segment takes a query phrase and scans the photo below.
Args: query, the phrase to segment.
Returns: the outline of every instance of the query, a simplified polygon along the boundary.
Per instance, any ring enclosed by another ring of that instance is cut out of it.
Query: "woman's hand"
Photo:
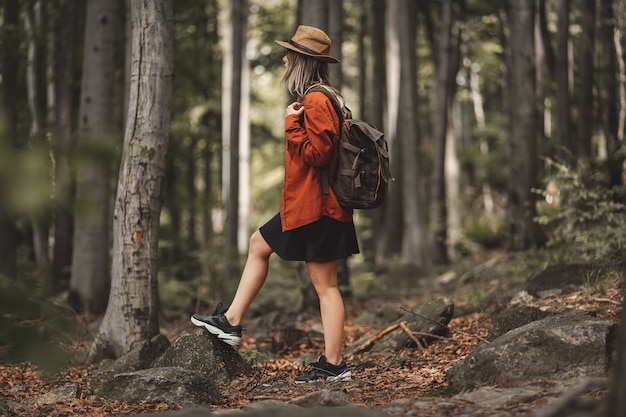
[[[292,114],[299,115],[303,112],[304,108],[304,106],[299,102],[297,101],[292,103],[286,108],[286,112],[285,116],[294,115]]]

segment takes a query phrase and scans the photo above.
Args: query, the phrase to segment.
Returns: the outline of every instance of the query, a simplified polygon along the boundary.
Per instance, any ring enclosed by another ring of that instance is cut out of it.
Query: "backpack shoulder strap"
[[[346,118],[346,115],[343,110],[334,92],[327,88],[319,84],[317,84],[307,89],[305,94],[317,91],[323,93],[330,101],[339,119],[339,130],[338,132],[341,137],[341,132],[343,123]],[[330,175],[328,166],[325,166],[322,170],[322,191],[324,195],[327,195],[329,191],[329,177]],[[350,112],[351,111],[347,110],[349,118],[351,116]]]

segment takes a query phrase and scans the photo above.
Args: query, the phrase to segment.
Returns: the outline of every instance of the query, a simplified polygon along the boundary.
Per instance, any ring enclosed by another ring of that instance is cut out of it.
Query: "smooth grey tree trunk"
[[[396,67],[388,71],[388,79],[398,80],[392,84],[396,91],[389,99],[390,107],[395,99],[395,109],[393,114],[390,110],[389,129],[394,133],[392,142],[399,146],[400,153],[395,152],[395,156],[400,158],[399,185],[401,208],[402,246],[401,251],[403,264],[427,267],[432,261],[427,222],[427,210],[424,197],[424,190],[426,182],[421,173],[419,148],[421,144],[416,115],[418,111],[417,94],[417,61],[416,52],[417,30],[416,24],[417,4],[407,0],[396,0],[388,3],[388,28],[390,36],[390,42],[397,46],[395,50],[389,52],[398,54]]]
[[[134,346],[159,334],[158,313],[157,255],[159,232],[159,219],[162,205],[167,151],[169,143],[174,67],[173,0],[155,0],[150,2],[131,2],[132,46],[131,85],[123,151],[115,202],[110,296],[106,312],[90,353],[93,360],[107,353],[117,357],[131,350]]]
[[[110,161],[107,150],[114,147],[114,130],[113,121],[115,73],[115,57],[119,28],[119,2],[105,0],[88,0],[86,12],[85,37],[83,57],[83,70],[78,133],[79,148],[89,150],[76,163],[76,190],[74,239],[70,285],[70,301],[73,306],[88,313],[102,313],[106,307],[109,284],[109,243],[111,180]]]

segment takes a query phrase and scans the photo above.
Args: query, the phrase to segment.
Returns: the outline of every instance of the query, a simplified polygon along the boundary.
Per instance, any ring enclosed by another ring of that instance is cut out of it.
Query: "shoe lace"
[[[225,313],[228,309],[228,307],[223,307],[223,304],[220,302],[217,306],[213,315],[216,315]]]

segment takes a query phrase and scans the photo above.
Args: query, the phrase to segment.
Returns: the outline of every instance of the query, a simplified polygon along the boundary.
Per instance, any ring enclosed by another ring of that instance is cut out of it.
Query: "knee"
[[[266,258],[270,256],[272,252],[272,250],[267,243],[259,231],[257,229],[251,236],[249,242],[249,250],[248,248],[249,255],[261,257]]]

